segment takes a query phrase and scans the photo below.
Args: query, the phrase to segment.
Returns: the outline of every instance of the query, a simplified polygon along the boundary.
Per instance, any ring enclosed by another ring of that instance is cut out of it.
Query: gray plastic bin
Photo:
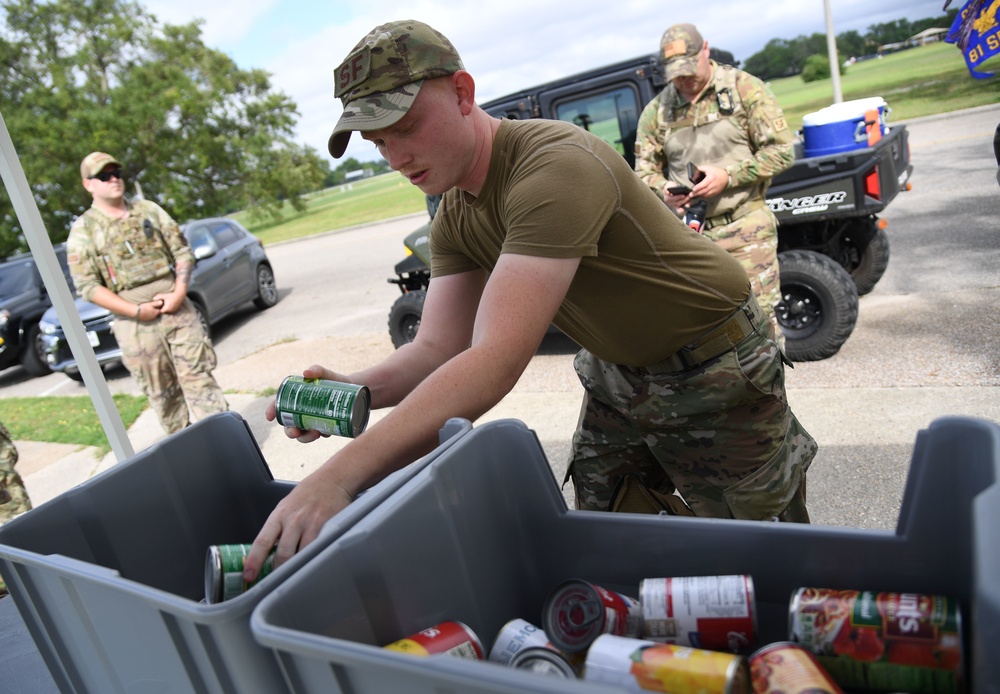
[[[254,641],[249,628],[250,613],[263,597],[303,566],[326,545],[471,428],[465,420],[452,420],[442,431],[442,444],[436,451],[372,488],[327,524],[316,541],[245,594],[217,605],[199,604],[204,595],[204,562],[208,545],[251,542],[278,501],[295,485],[274,480],[246,423],[237,413],[226,412],[204,419],[0,528],[0,569],[16,605],[56,684],[62,692],[201,692],[238,694],[285,691],[284,679],[269,652]]]
[[[508,420],[478,426],[325,548],[313,561],[263,599],[250,619],[256,640],[273,649],[295,694],[408,692],[607,692],[596,684],[550,678],[493,664],[448,657],[422,658],[384,650],[378,647],[447,619],[463,621],[489,646],[503,624],[518,616],[540,625],[543,602],[549,591],[566,578],[583,578],[634,597],[642,577],[751,573],[757,593],[759,645],[787,639],[787,611],[793,589],[804,586],[949,594],[961,600],[974,693],[1000,692],[1000,497],[1000,426],[979,420],[946,417],[918,434],[897,532],[774,523],[568,511],[536,436],[520,422]]]

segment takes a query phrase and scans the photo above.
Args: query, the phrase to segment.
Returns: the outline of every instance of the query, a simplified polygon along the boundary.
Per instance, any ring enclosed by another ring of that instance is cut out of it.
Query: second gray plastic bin
[[[536,437],[522,423],[506,420],[477,427],[324,549],[310,564],[267,596],[251,615],[251,629],[260,643],[273,649],[293,693],[305,694],[406,692],[410,694],[609,691],[594,684],[550,678],[493,664],[448,657],[419,657],[385,650],[379,647],[445,620],[461,620],[478,634],[487,648],[505,622],[519,617],[540,625],[543,601],[563,579],[582,578],[634,597],[643,577],[750,573],[755,581],[758,614],[758,646],[788,639],[788,609],[792,591],[802,586],[940,594],[957,597],[964,616],[971,691],[980,694],[1000,692],[1000,661],[995,654],[1000,628],[1000,426],[966,418],[944,418],[918,434],[896,532],[775,523],[569,511]]]
[[[0,569],[25,624],[60,691],[77,692],[276,694],[285,691],[284,680],[270,652],[253,641],[249,626],[250,613],[271,590],[306,565],[327,543],[381,502],[472,427],[463,420],[453,420],[441,431],[442,444],[430,455],[385,479],[327,523],[318,539],[243,595],[219,604],[198,604],[204,596],[204,563],[208,545],[251,542],[276,504],[295,486],[290,482],[274,481],[246,422],[236,413],[226,412],[204,419],[16,519],[0,528]]]

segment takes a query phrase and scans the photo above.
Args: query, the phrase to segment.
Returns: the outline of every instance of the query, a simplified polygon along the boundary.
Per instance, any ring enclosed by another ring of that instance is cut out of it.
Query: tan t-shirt
[[[501,253],[560,258],[583,257],[579,268],[553,323],[588,351],[609,362],[638,366],[655,364],[719,323],[750,294],[746,272],[725,250],[684,226],[632,171],[622,156],[599,138],[570,123],[543,120],[517,121],[504,120],[497,131],[486,181],[478,199],[454,189],[445,194],[431,229],[432,277],[480,269],[493,270]]]

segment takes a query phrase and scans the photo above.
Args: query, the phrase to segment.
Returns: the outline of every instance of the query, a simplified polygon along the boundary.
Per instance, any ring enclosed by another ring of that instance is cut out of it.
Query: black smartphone
[[[672,195],[687,195],[692,191],[689,187],[681,185],[676,186],[671,186],[666,189]]]
[[[687,165],[687,173],[689,178],[692,182],[696,184],[700,182],[705,176],[705,172],[698,168],[693,163],[689,162]]]

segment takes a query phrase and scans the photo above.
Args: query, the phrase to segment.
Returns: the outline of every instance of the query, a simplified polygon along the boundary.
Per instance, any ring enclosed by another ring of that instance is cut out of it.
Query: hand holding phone
[[[690,194],[691,190],[689,187],[681,185],[675,185],[667,188],[667,192],[674,196],[681,195],[686,195]]]

